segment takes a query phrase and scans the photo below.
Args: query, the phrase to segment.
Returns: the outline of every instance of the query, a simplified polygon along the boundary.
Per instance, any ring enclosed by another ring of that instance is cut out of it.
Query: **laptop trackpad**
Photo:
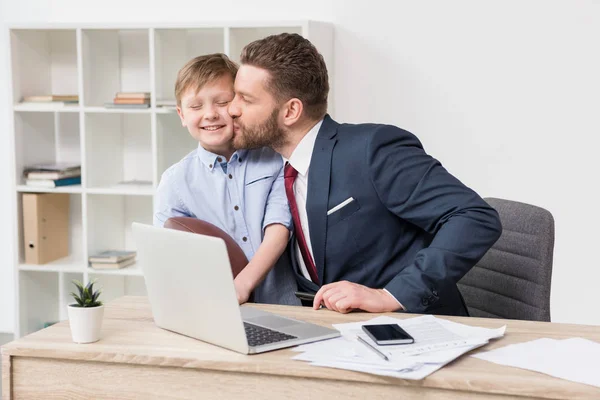
[[[263,315],[265,316],[260,316],[252,318],[244,318],[244,321],[247,322],[258,325],[270,328],[271,329],[279,329],[290,326],[295,325],[299,323],[298,321],[276,316],[268,315]]]

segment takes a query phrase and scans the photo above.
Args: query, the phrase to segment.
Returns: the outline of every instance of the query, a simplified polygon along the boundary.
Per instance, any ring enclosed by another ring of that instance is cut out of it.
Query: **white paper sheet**
[[[511,345],[490,351],[476,354],[474,357],[503,365],[511,366],[543,373],[556,377],[595,386],[600,388],[600,344],[583,338],[573,338],[561,340],[543,338],[528,342]]]
[[[299,346],[293,350],[301,353],[293,357],[294,360],[307,361],[313,365],[350,370],[408,379],[422,379],[458,357],[476,348],[487,344],[489,339],[503,336],[505,328],[491,329],[472,327],[456,323],[450,323],[432,316],[424,316],[401,320],[396,318],[383,316],[366,321],[334,325],[343,335],[338,338]],[[367,324],[389,324],[397,323],[416,339],[414,344],[386,346],[378,346],[365,334],[361,327]],[[356,340],[357,335],[367,341],[389,357],[389,361],[384,360],[363,344]]]

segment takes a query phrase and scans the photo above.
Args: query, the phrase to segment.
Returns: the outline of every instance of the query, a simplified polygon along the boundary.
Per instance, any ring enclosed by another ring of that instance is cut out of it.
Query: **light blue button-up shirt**
[[[264,235],[264,228],[270,224],[279,223],[291,230],[292,220],[284,186],[282,157],[268,148],[235,151],[228,163],[222,156],[210,152],[200,146],[163,173],[154,201],[154,225],[162,227],[168,218],[180,216],[197,218],[213,224],[229,234],[240,246],[249,260],[253,257],[261,243]],[[295,299],[281,300],[282,291],[291,292],[291,297],[296,284],[290,266],[279,266],[270,272],[262,286],[255,291],[255,301],[260,302],[296,304]]]

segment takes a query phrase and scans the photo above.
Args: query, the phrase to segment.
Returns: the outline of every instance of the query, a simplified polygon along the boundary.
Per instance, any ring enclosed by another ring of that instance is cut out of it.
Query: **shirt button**
[[[242,239],[245,243],[247,241],[247,237],[244,236]]]
[[[237,211],[239,210],[239,208],[236,204],[236,206],[234,206],[234,210]]]
[[[233,178],[232,174],[230,174],[228,175],[229,179],[232,179]]]
[[[211,164],[209,164],[209,168],[212,168],[214,166]]]

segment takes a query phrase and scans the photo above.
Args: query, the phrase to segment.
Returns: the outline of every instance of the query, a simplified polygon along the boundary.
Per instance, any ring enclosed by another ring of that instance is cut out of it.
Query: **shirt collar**
[[[226,157],[210,152],[203,148],[201,144],[199,144],[197,150],[197,154],[202,163],[211,171],[216,167],[220,166],[220,162],[226,162]],[[244,160],[247,150],[238,150],[234,152],[229,162],[239,159]],[[218,158],[222,158],[219,163]]]
[[[289,159],[283,157],[284,163],[289,162],[294,169],[298,171],[299,174],[306,176],[310,165],[314,147],[319,130],[324,120],[322,119],[314,125],[298,144],[292,153]]]

